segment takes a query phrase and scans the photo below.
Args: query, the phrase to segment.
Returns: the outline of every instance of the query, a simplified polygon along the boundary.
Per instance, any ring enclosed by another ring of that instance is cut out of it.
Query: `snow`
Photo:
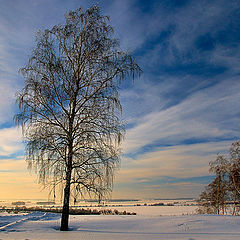
[[[70,232],[59,232],[60,220],[60,214],[36,212],[27,214],[0,214],[0,239],[33,240],[40,240],[55,239],[64,240],[68,239],[75,240],[75,239],[88,240],[96,239],[101,240],[119,239],[124,240],[134,239],[143,240],[167,239],[190,240],[201,240],[205,239],[212,240],[216,240],[240,239],[240,216],[197,215],[165,216],[152,215],[150,214],[132,216],[122,215],[76,215],[70,216]],[[150,212],[151,214],[151,205],[149,207]]]

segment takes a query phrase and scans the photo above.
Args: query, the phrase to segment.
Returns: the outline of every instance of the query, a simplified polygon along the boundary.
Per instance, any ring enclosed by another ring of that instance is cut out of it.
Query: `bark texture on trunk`
[[[72,164],[72,154],[70,154],[69,158],[67,171],[66,176],[66,184],[64,190],[64,199],[62,212],[61,225],[60,230],[63,231],[68,231],[69,215],[69,210],[70,192],[71,182]]]

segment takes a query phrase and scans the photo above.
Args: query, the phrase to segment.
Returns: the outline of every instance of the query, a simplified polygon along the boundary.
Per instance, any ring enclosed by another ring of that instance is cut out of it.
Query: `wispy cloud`
[[[122,195],[128,188],[128,193],[134,195],[141,191],[141,196],[148,197],[150,192],[156,197],[174,197],[178,196],[185,197],[183,196],[196,197],[200,193],[204,186],[208,184],[212,179],[208,171],[209,167],[208,163],[216,158],[216,153],[226,153],[230,146],[231,141],[223,141],[219,142],[203,143],[163,147],[159,147],[153,151],[140,154],[134,158],[125,157],[122,162],[122,166],[119,172],[117,174],[115,195],[120,191]]]
[[[240,83],[236,80],[228,80],[222,82],[215,86],[197,92],[180,103],[164,110],[157,111],[150,113],[143,117],[136,120],[136,125],[127,131],[126,140],[123,145],[124,153],[131,153],[136,152],[141,148],[147,145],[152,144],[157,141],[159,144],[168,145],[179,144],[185,141],[193,139],[197,141],[202,140],[237,138],[239,135],[237,130],[239,125],[238,121],[240,113],[235,104],[240,100],[239,92],[240,88]]]
[[[0,156],[2,157],[6,157],[10,156],[14,154],[18,154],[23,151],[23,147],[22,142],[21,133],[20,129],[19,129],[15,127],[11,127],[13,128],[8,128],[0,129]]]

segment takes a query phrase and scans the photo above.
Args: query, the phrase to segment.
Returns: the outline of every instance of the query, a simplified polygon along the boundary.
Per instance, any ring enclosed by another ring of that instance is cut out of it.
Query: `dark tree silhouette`
[[[67,13],[65,25],[56,25],[51,30],[39,31],[36,40],[36,45],[27,65],[20,70],[25,79],[25,86],[17,95],[17,101],[19,108],[19,112],[15,117],[17,123],[22,126],[24,140],[26,145],[26,158],[29,168],[34,168],[38,174],[39,181],[45,185],[51,185],[53,190],[59,184],[63,186],[64,194],[61,227],[63,231],[68,230],[69,209],[70,195],[74,192],[74,200],[80,196],[84,196],[88,193],[101,199],[111,191],[114,171],[119,162],[119,146],[124,133],[124,127],[120,118],[121,106],[118,95],[118,86],[125,77],[133,78],[142,72],[132,56],[120,50],[118,42],[113,36],[113,29],[109,24],[108,17],[102,16],[98,7],[94,6],[84,12],[81,8]]]

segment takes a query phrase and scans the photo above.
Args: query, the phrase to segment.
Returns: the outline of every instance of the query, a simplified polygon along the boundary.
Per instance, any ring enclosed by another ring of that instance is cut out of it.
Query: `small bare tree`
[[[230,176],[232,184],[236,192],[240,195],[240,141],[237,141],[233,143],[232,144],[229,152],[231,165],[230,168]]]
[[[229,174],[228,176],[229,165],[229,161],[222,155],[217,155],[216,160],[209,163],[210,167],[209,172],[212,173],[216,174],[216,176],[212,183],[210,185],[215,193],[214,192],[216,206],[217,212],[218,215],[222,209],[222,214],[224,214],[225,213],[227,196],[228,194],[228,182]]]
[[[204,190],[200,195],[198,200],[199,206],[198,212],[201,213],[210,213],[221,214],[219,213],[225,214],[227,206],[226,203],[228,199],[229,201],[229,185],[228,183],[229,175],[228,173],[230,164],[228,160],[225,156],[221,155],[217,155],[216,159],[214,161],[210,161],[210,164],[209,162],[210,167],[209,171],[210,173],[214,173],[216,175],[212,182],[206,186]]]
[[[206,214],[204,213],[211,214],[219,214],[220,212],[220,200],[218,190],[218,180],[215,178],[211,183],[207,185],[201,193],[198,200],[197,201],[199,205],[197,212],[200,214]]]
[[[234,142],[233,142],[230,148],[229,154],[230,164],[231,162],[229,169],[229,185],[231,193],[232,193],[234,202],[233,215],[235,214],[238,209],[239,212],[240,194],[240,141],[236,141]]]
[[[198,211],[202,213],[206,212],[208,213],[212,211],[218,214],[225,214],[227,207],[231,202],[232,212],[233,215],[238,214],[240,207],[239,208],[240,196],[240,141],[236,141],[232,143],[230,149],[229,154],[223,155],[217,155],[216,160],[210,162],[210,172],[216,175],[214,179],[205,189],[201,194],[198,202],[199,202],[200,207]]]
[[[98,7],[94,6],[85,11],[79,8],[66,14],[66,25],[56,25],[50,30],[37,33],[36,46],[28,63],[21,71],[25,79],[25,86],[17,95],[17,101],[20,111],[15,117],[17,123],[22,126],[23,134],[26,145],[26,158],[29,168],[34,168],[38,174],[40,183],[54,187],[59,184],[63,184],[64,194],[61,227],[60,229],[64,231],[68,230],[70,194],[74,192],[74,199],[87,193],[95,195],[100,199],[111,191],[114,171],[119,162],[119,147],[124,131],[124,127],[120,119],[121,105],[118,96],[118,86],[126,76],[133,78],[142,72],[132,56],[120,50],[118,42],[113,36],[113,30],[109,23],[108,17],[102,16]]]

